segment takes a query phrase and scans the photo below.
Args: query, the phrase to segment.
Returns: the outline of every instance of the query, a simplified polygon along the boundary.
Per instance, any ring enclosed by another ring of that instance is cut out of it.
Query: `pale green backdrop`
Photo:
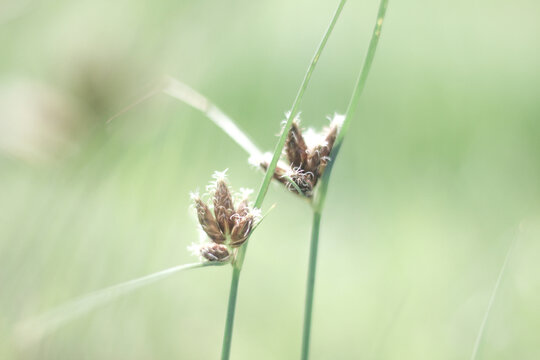
[[[263,174],[247,164],[247,155],[200,113],[165,95],[156,96],[106,125],[104,121],[142,93],[162,74],[173,75],[211,98],[265,150],[273,149],[284,113],[291,105],[305,69],[338,1],[233,0],[227,1],[118,0],[3,1],[0,13],[0,359],[217,359],[220,352],[230,274],[229,268],[207,268],[179,274],[90,313],[33,346],[19,346],[12,336],[16,324],[81,294],[192,260],[185,248],[198,237],[188,192],[204,188],[214,171],[228,168],[232,187],[259,187]],[[534,0],[390,1],[386,22],[369,81],[334,171],[323,219],[312,337],[312,359],[468,359],[508,246],[517,239],[487,324],[478,359],[539,359],[540,322],[540,106],[538,100],[540,85],[540,4]],[[232,353],[232,359],[295,359],[299,357],[310,221],[309,207],[276,185],[271,187],[265,206],[277,205],[252,237],[241,281]],[[344,111],[368,43],[378,4],[374,1],[349,0],[320,62],[301,108],[304,126],[323,127],[326,115]]]

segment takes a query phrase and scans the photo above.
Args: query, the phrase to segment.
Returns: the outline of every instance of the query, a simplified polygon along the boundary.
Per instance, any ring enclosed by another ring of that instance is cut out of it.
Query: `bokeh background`
[[[219,357],[230,275],[229,268],[210,268],[181,273],[108,304],[71,323],[34,345],[23,344],[12,335],[17,324],[79,295],[172,266],[194,261],[185,248],[198,237],[188,193],[205,187],[214,171],[228,168],[232,186],[258,188],[263,174],[247,164],[245,152],[200,113],[167,95],[157,95],[106,125],[106,120],[150,88],[164,73],[180,79],[213,100],[263,149],[272,150],[284,113],[291,105],[306,68],[338,1],[233,0],[229,1],[117,0],[2,0],[0,12],[0,359],[213,359]],[[515,244],[490,315],[478,357],[482,359],[538,359],[540,326],[540,101],[540,33],[539,2],[530,0],[390,1],[381,41],[367,86],[334,171],[323,219],[316,289],[312,359],[468,359],[495,282],[510,244]],[[306,204],[274,184],[263,208],[277,204],[251,239],[240,287],[232,354],[233,359],[296,359],[299,355],[311,214]],[[301,108],[304,126],[323,127],[326,115],[344,111],[367,47],[378,4],[374,1],[350,0],[318,65]]]

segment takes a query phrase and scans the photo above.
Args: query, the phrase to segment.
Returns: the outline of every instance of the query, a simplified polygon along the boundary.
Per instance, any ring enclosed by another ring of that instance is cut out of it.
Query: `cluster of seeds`
[[[213,202],[210,206],[205,202],[196,193],[192,196],[200,225],[210,242],[206,241],[200,244],[193,245],[189,248],[196,254],[209,261],[214,261],[225,262],[230,260],[231,254],[247,240],[257,222],[260,220],[260,212],[256,209],[251,207],[248,198],[250,191],[244,189],[239,196],[234,196],[239,199],[236,206],[231,192],[225,178],[225,172],[217,172],[214,176],[215,180],[207,189]]]
[[[330,159],[330,154],[344,118],[342,115],[335,114],[330,120],[330,125],[324,129],[321,133],[316,133],[309,128],[303,135],[298,116],[294,119],[290,130],[287,136],[284,151],[288,164],[282,161],[279,162],[274,173],[274,178],[286,186],[291,191],[309,198],[313,196],[313,191],[323,173]],[[259,165],[265,170],[267,170],[269,163],[268,159],[263,159]]]
[[[204,234],[203,242],[188,247],[195,255],[212,262],[227,262],[234,258],[236,251],[249,237],[256,224],[260,219],[260,211],[250,206],[248,198],[250,191],[244,190],[239,196],[233,196],[226,179],[225,172],[215,172],[213,182],[206,188],[212,203],[208,204],[197,194],[192,195],[199,223]],[[323,129],[322,133],[317,133],[310,129],[302,132],[298,116],[294,119],[290,130],[287,136],[283,154],[287,161],[278,161],[273,177],[286,186],[288,190],[308,198],[312,198],[314,189],[322,175],[330,159],[330,155],[343,121],[343,116],[335,114],[330,120],[330,125]],[[257,164],[267,171],[269,164],[269,153],[261,160],[257,160]]]

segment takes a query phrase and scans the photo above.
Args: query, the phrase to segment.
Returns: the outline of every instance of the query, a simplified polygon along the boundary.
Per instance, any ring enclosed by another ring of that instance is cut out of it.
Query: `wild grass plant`
[[[187,103],[204,113],[247,151],[252,162],[259,163],[265,170],[265,175],[252,208],[244,195],[236,206],[224,173],[218,173],[209,193],[213,200],[209,207],[197,193],[193,197],[200,224],[210,241],[190,247],[201,258],[201,262],[177,267],[96,292],[45,314],[22,325],[18,331],[33,342],[73,318],[121,294],[125,294],[141,286],[153,282],[178,271],[230,263],[233,268],[221,358],[229,360],[231,348],[237,297],[241,271],[246,254],[248,240],[261,217],[260,212],[272,178],[284,182],[288,189],[307,199],[312,206],[313,214],[312,237],[309,260],[301,359],[308,359],[313,303],[316,264],[320,222],[332,167],[346,132],[360,94],[365,84],[378,42],[388,0],[382,0],[366,58],[345,115],[335,115],[327,133],[308,149],[299,126],[298,117],[301,102],[318,61],[347,0],[341,0],[313,57],[283,126],[273,154],[265,160],[261,152],[230,118],[200,94],[174,79],[168,79],[156,89],[162,91]],[[285,148],[290,165],[278,164]],[[153,91],[143,97],[142,101],[158,92]]]
[[[341,0],[321,41],[312,59],[296,97],[286,118],[273,153],[265,155],[235,123],[232,119],[210,101],[196,91],[175,79],[167,78],[152,92],[143,97],[141,101],[162,91],[188,104],[203,113],[225,132],[247,152],[252,162],[264,169],[265,174],[253,204],[249,203],[248,192],[235,193],[230,187],[223,173],[218,173],[206,196],[193,194],[194,206],[206,239],[201,243],[192,245],[191,250],[200,258],[200,262],[178,266],[89,294],[22,324],[18,329],[19,337],[25,342],[34,342],[68,322],[96,307],[139,288],[184,270],[215,266],[232,265],[232,273],[221,355],[221,359],[229,359],[231,351],[237,298],[241,273],[250,237],[262,219],[261,210],[272,179],[281,182],[287,190],[298,195],[300,199],[309,203],[312,213],[311,237],[305,301],[301,351],[301,359],[308,359],[309,355],[317,261],[322,216],[332,170],[348,130],[361,94],[365,86],[380,36],[388,1],[381,0],[374,28],[365,59],[344,115],[334,115],[328,128],[318,134],[311,131],[305,132],[299,120],[299,114],[304,94],[307,89],[314,70],[346,2]],[[484,319],[473,353],[474,360],[483,333]],[[206,203],[207,196],[211,201]]]

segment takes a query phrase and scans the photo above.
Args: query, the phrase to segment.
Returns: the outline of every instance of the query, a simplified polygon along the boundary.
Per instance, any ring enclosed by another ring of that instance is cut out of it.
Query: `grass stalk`
[[[365,59],[348,106],[346,111],[343,125],[336,139],[334,146],[330,155],[331,159],[323,175],[313,203],[313,220],[306,291],[305,308],[301,354],[301,360],[307,360],[309,357],[310,339],[312,319],[315,277],[321,218],[326,198],[330,176],[336,159],[347,131],[361,94],[365,86],[378,44],[388,3],[388,0],[381,0],[378,11],[377,18]]]
[[[312,232],[311,237],[309,258],[308,273],[306,289],[306,295],[304,313],[304,320],[302,340],[301,359],[303,360],[307,360],[309,356],[309,349],[311,330],[312,313],[316,270],[318,249],[321,214],[318,210],[313,212]]]
[[[323,50],[345,4],[347,0],[340,0],[337,8],[328,27],[325,32],[321,41],[313,57],[294,101],[286,122],[274,151],[272,159],[267,169],[256,199],[254,207],[261,208],[263,202],[266,195],[276,167],[284,146],[287,135],[292,125],[292,121],[298,113],[300,104],[317,63]],[[248,240],[239,250],[233,268],[226,321],[222,347],[222,353],[221,360],[227,360],[230,358],[230,353],[234,323],[236,304],[240,276],[247,249]]]

